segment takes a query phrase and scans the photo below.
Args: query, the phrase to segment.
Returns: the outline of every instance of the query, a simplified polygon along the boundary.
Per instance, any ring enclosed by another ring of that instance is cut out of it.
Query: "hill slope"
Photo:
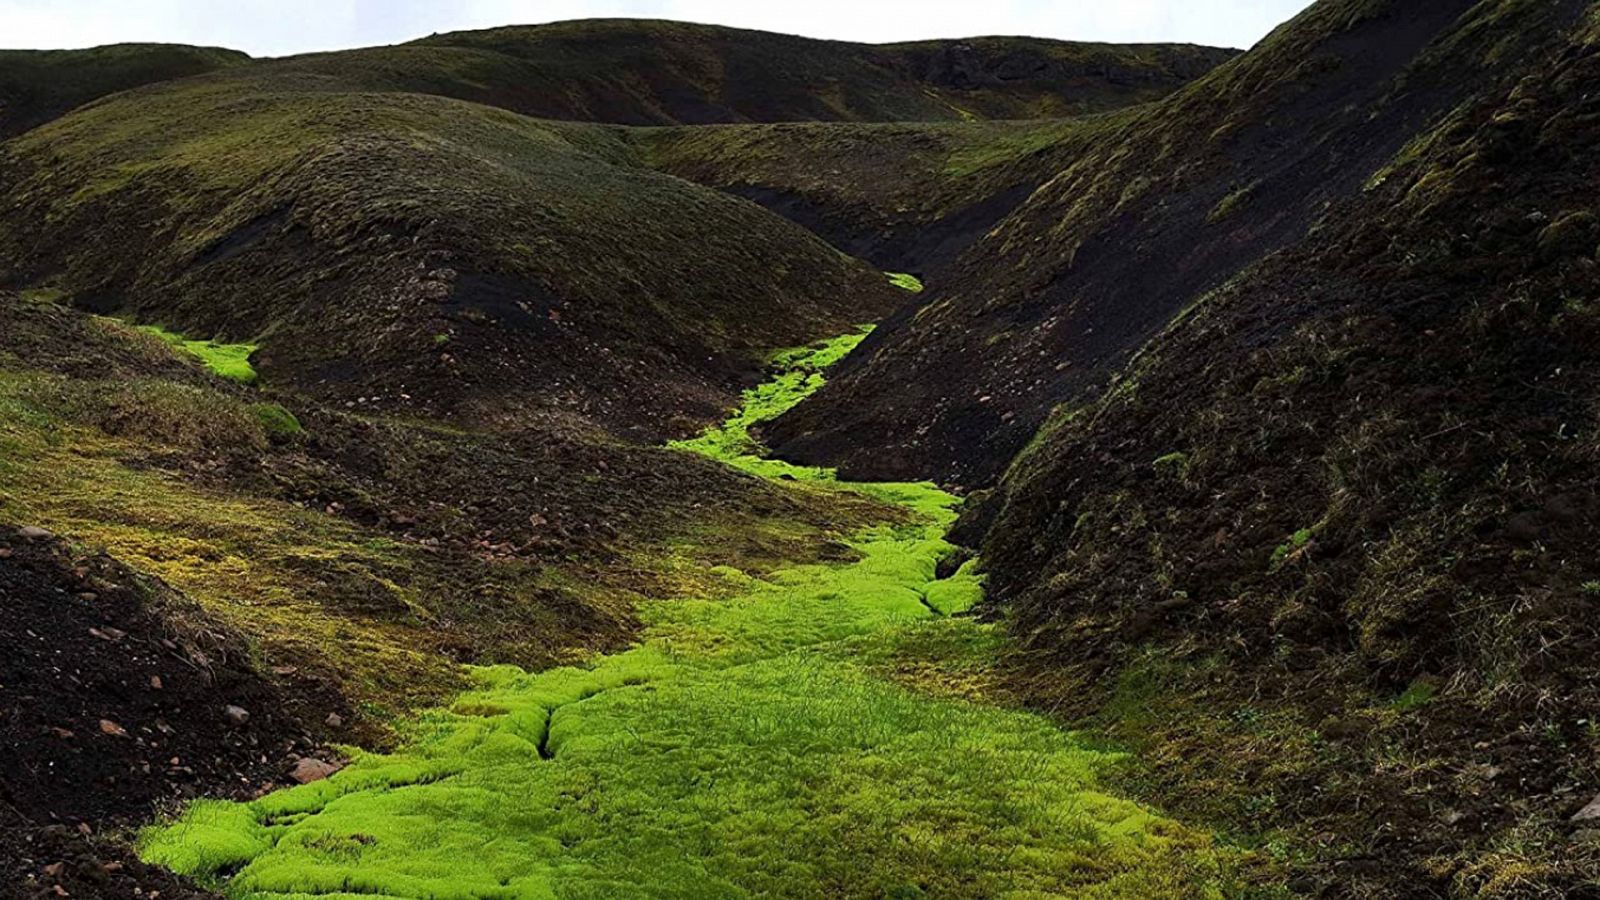
[[[977,546],[992,588],[990,612],[1025,643],[1016,680],[1038,705],[1099,726],[1150,761],[1133,779],[1168,809],[1287,848],[1295,891],[1324,896],[1589,897],[1600,880],[1590,809],[1595,794],[1596,566],[1587,545],[1600,514],[1593,464],[1597,435],[1594,300],[1600,293],[1594,85],[1600,63],[1600,24],[1590,3],[1351,3],[1324,0],[1265,44],[1107,138],[972,249],[922,311],[887,329],[854,371],[768,430],[804,459],[845,459],[856,472],[911,472],[999,486],[971,501],[959,534]]]
[[[628,134],[650,166],[752,200],[823,236],[832,244],[889,271],[931,274],[949,263],[1096,140],[1136,110],[1065,119],[951,123],[791,123],[633,130]]]
[[[950,121],[1071,115],[1118,107],[1161,97],[1233,55],[1233,51],[1182,45],[1098,45],[1023,38],[988,38],[879,46],[820,40],[664,20],[590,20],[439,35],[402,47],[368,51],[368,57],[309,59],[294,65],[342,65],[387,59],[401,69],[418,67],[403,60],[425,52],[449,51],[462,76],[443,92],[541,117],[636,125],[798,121]],[[502,66],[505,73],[484,75]]]
[[[935,477],[966,486],[992,483],[1056,407],[1097,384],[1180,311],[1251,262],[1302,238],[1327,205],[1355,194],[1419,132],[1519,62],[1553,32],[1547,20],[1572,16],[1571,4],[1485,4],[1453,0],[1427,4],[1334,2],[1318,4],[1249,53],[1106,131],[948,270],[914,325],[882,329],[842,377],[771,430],[780,451],[799,460],[837,463],[869,477]]]
[[[261,375],[324,397],[385,409],[456,415],[478,422],[525,422],[543,415],[574,416],[647,438],[682,435],[717,417],[759,371],[762,351],[839,333],[892,309],[901,296],[876,272],[758,207],[638,166],[615,134],[587,126],[559,126],[443,97],[357,90],[327,77],[253,66],[238,73],[153,87],[109,99],[4,145],[0,190],[10,200],[0,218],[0,283],[63,290],[88,309],[119,312],[185,332],[258,344]]]
[[[122,44],[83,50],[54,51],[0,50],[0,140],[20,134],[100,97],[140,86],[242,65],[250,61],[248,55],[230,50],[174,45],[144,44]]]

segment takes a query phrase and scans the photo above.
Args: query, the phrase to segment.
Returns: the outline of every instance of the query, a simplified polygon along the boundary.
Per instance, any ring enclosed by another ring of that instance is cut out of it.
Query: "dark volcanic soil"
[[[79,559],[55,539],[27,539],[12,529],[0,529],[0,716],[0,815],[6,819],[0,843],[0,896],[61,896],[57,884],[73,897],[127,898],[158,889],[165,898],[204,896],[165,874],[147,872],[105,833],[141,823],[180,800],[201,795],[247,796],[283,776],[291,759],[310,745],[281,692],[250,671],[239,643],[212,630],[198,614],[184,608],[161,586],[141,579],[104,557]],[[243,722],[229,720],[230,705],[248,713]]]
[[[1268,41],[1102,137],[1099,145],[1040,189],[942,274],[921,314],[903,326],[880,328],[822,392],[768,429],[768,438],[783,457],[809,464],[841,465],[846,474],[867,479],[933,478],[973,488],[994,482],[1055,408],[1093,391],[1179,313],[1252,263],[1301,239],[1327,206],[1355,193],[1417,133],[1549,45],[1584,3],[1525,4],[1514,14],[1468,0],[1421,3],[1321,2]]]

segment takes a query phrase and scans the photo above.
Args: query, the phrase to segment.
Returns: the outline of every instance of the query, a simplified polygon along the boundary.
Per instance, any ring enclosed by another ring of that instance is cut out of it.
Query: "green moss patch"
[[[795,403],[820,384],[820,368],[860,342],[859,334],[778,356],[781,372],[726,424],[681,447],[808,490],[861,491],[903,507],[907,520],[864,529],[847,541],[848,562],[782,566],[760,576],[728,567],[711,570],[707,599],[647,602],[639,612],[647,629],[635,648],[584,665],[532,674],[509,667],[474,669],[476,689],[402,727],[406,744],[393,755],[361,753],[334,778],[241,804],[203,802],[143,836],[144,857],[207,882],[233,897],[273,900],[350,894],[463,898],[784,896],[788,897],[1205,896],[1223,883],[1227,862],[1207,837],[1102,790],[1102,775],[1119,760],[1030,713],[960,700],[924,686],[968,680],[999,638],[992,626],[956,617],[981,597],[981,579],[972,563],[944,581],[936,573],[958,500],[930,484],[843,485],[833,473],[760,459],[748,428]],[[900,666],[917,670],[920,679],[881,677]]]
[[[247,384],[253,384],[259,376],[248,360],[258,348],[255,344],[229,344],[212,341],[190,339],[157,326],[141,326],[139,330],[157,337],[171,345],[199,359],[215,374],[221,377]]]

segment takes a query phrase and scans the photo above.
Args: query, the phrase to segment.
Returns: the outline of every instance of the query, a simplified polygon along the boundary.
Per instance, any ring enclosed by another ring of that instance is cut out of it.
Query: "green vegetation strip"
[[[839,485],[833,473],[762,459],[749,427],[792,406],[822,383],[821,370],[860,342],[865,332],[774,358],[782,374],[749,394],[738,416],[682,446],[762,475],[797,481],[802,490],[860,490],[904,506],[908,523],[873,527],[851,540],[854,562],[793,566],[760,579],[731,568],[717,570],[726,590],[702,600],[647,603],[644,637],[634,649],[584,665],[532,674],[513,668],[474,669],[477,689],[408,725],[406,746],[391,755],[355,752],[352,764],[331,779],[243,803],[198,801],[175,823],[148,829],[141,844],[144,857],[248,900],[373,896],[443,900],[619,897],[880,897],[1205,896],[1215,891],[1222,865],[1208,838],[1097,789],[1098,777],[1117,760],[1034,715],[952,697],[963,666],[993,654],[999,634],[960,614],[981,599],[981,581],[970,564],[949,580],[935,577],[957,501],[931,484]],[[917,689],[885,678],[882,672],[914,665],[934,670]]]
[[[221,377],[247,384],[255,383],[258,376],[248,359],[259,348],[252,344],[224,344],[213,341],[193,340],[156,326],[140,326],[137,330],[153,335],[200,360],[215,374]]]
[[[891,283],[898,287],[913,293],[922,293],[925,287],[922,281],[914,275],[903,273],[889,273],[888,277]]]

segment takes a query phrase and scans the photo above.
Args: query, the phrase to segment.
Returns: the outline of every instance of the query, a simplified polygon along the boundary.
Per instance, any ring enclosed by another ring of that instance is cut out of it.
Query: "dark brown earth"
[[[1518,77],[1582,3],[1502,5],[1450,0],[1433,4],[1320,2],[1257,48],[1115,127],[1098,132],[1093,144],[939,276],[914,327],[881,328],[824,391],[770,428],[768,438],[788,459],[842,465],[847,473],[866,478],[931,477],[969,489],[993,483],[1055,408],[1098,386],[1179,312],[1262,256],[1302,239],[1327,205],[1348,198],[1428,124],[1502,78]]]
[[[0,843],[0,896],[132,898],[136,888],[161,891],[163,897],[208,896],[137,863],[108,833],[147,822],[157,811],[196,796],[248,797],[286,776],[295,759],[313,745],[301,721],[321,720],[338,700],[274,687],[251,670],[245,645],[161,584],[140,577],[105,556],[77,554],[58,539],[23,537],[16,528],[0,528],[0,695],[0,746],[0,814],[7,820]],[[246,710],[249,719],[236,724],[228,716],[229,706]]]

